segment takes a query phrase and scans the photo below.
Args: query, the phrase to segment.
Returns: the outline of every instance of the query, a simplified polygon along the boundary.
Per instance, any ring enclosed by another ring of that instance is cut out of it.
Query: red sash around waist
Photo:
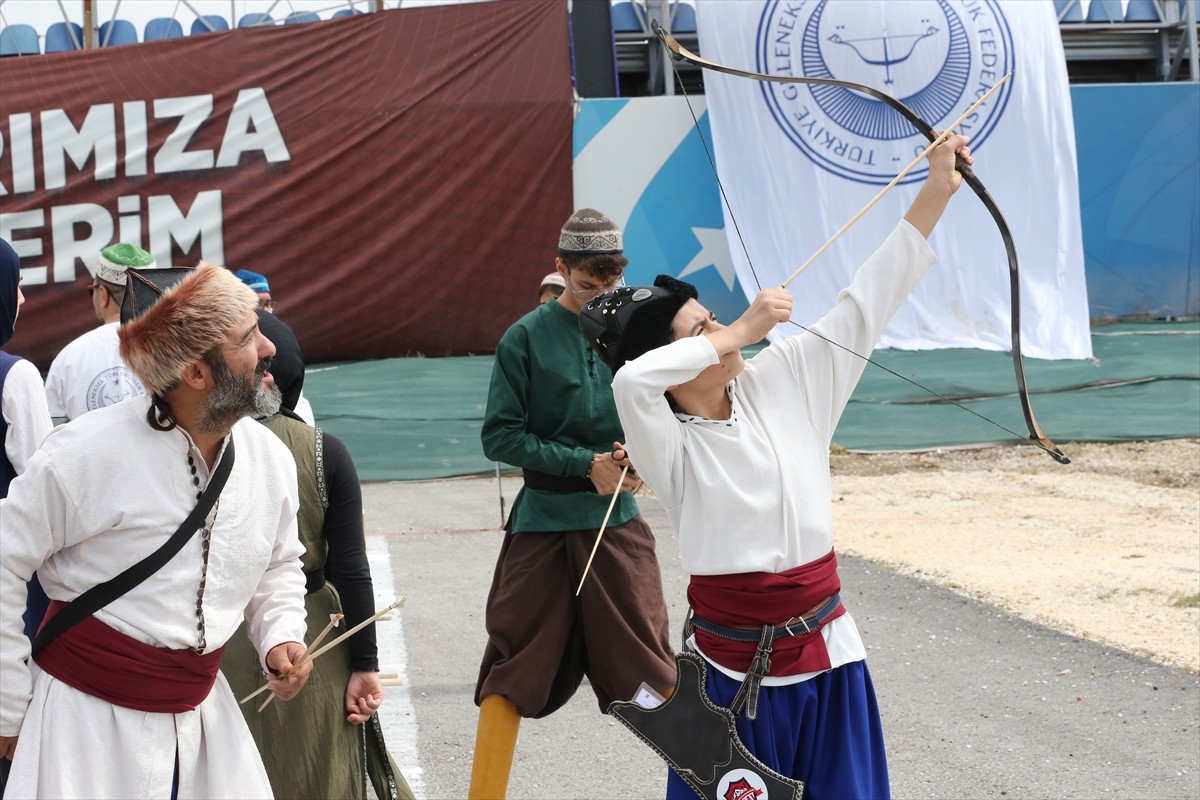
[[[207,697],[215,681],[224,647],[202,655],[189,650],[174,650],[155,647],[141,642],[89,616],[56,637],[34,655],[35,662],[49,674],[78,690],[118,706],[147,712],[178,713],[193,710]],[[64,608],[65,602],[51,601],[44,623]]]
[[[697,615],[718,625],[759,629],[766,624],[778,625],[808,612],[841,590],[835,553],[832,549],[826,556],[782,573],[750,573],[719,575],[691,576],[687,594],[690,605]],[[786,676],[831,669],[831,662],[820,627],[804,634],[802,626],[793,627],[797,635],[784,635],[774,639],[769,676]],[[696,629],[696,643],[707,657],[729,669],[745,673],[754,655],[757,643],[733,641]],[[846,612],[841,605],[824,622],[834,619]]]

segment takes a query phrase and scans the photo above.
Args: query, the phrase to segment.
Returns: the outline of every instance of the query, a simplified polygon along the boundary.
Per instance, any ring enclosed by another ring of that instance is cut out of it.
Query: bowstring
[[[1021,442],[1031,442],[1041,449],[1054,456],[1053,451],[1036,440],[1019,433],[1004,425],[921,383],[890,368],[875,360],[833,340],[789,317],[787,322],[816,337],[857,357],[894,376],[903,380],[937,398],[942,402],[952,405],[1004,431]],[[683,81],[679,75],[674,54],[668,50],[668,60],[692,118],[698,136],[710,165],[726,210],[732,223],[747,264],[759,290],[764,288],[755,269],[744,238],[716,167],[715,159],[703,132]]]

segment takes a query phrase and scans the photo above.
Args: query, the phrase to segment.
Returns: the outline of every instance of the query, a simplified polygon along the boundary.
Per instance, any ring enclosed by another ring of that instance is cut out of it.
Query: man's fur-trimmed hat
[[[202,262],[194,269],[173,268],[146,270],[131,268],[126,271],[126,294],[121,308],[120,355],[151,395],[160,397],[175,386],[184,368],[223,343],[229,334],[258,305],[255,293],[225,268]]]
[[[667,275],[658,275],[652,287],[620,287],[594,298],[582,308],[579,314],[579,324],[585,338],[614,374],[626,363],[653,349],[669,344],[672,340],[671,326],[677,312],[688,300],[698,298],[694,285]]]

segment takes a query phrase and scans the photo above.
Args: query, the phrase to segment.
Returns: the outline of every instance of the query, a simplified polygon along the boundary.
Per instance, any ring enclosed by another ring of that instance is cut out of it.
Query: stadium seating
[[[317,13],[302,11],[295,11],[288,15],[283,22],[286,24],[298,24],[316,22],[322,21],[320,17]]]
[[[223,16],[217,15],[202,15],[193,21],[190,32],[192,35],[229,30],[229,24]]]
[[[687,3],[677,2],[674,7],[671,25],[671,33],[697,33],[697,28],[696,13],[694,7]]]
[[[33,26],[25,24],[12,24],[0,31],[0,57],[28,55],[37,55],[41,53],[38,32]]]
[[[103,22],[99,28],[99,38],[97,44],[101,46],[117,46],[138,43],[137,31],[133,23],[122,19],[117,19]]]
[[[1087,9],[1086,21],[1090,23],[1101,23],[1122,22],[1124,15],[1121,6],[1120,0],[1091,0]]]
[[[633,3],[626,1],[612,5],[611,10],[612,29],[614,33],[628,33],[632,32],[641,33],[647,32]]]
[[[1157,22],[1161,21],[1154,0],[1129,0],[1124,17],[1126,22]]]
[[[153,18],[146,23],[143,32],[143,41],[146,42],[174,38],[183,36],[182,24],[173,18]]]
[[[1061,23],[1083,22],[1082,0],[1054,0],[1055,10],[1056,15]]]
[[[256,12],[244,14],[238,21],[237,26],[239,29],[243,28],[273,25],[274,21],[272,17],[266,13]]]
[[[83,39],[82,26],[73,22],[55,22],[48,27],[45,38],[44,52],[48,54],[82,49],[84,43]]]

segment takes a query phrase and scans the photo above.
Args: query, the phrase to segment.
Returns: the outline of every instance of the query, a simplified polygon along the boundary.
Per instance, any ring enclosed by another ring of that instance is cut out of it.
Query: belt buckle
[[[803,633],[807,634],[812,632],[812,628],[809,626],[807,621],[801,616],[795,616],[782,623],[781,622],[781,627],[787,632],[789,636],[796,636],[797,634],[791,630],[791,626],[798,623],[804,627]]]

